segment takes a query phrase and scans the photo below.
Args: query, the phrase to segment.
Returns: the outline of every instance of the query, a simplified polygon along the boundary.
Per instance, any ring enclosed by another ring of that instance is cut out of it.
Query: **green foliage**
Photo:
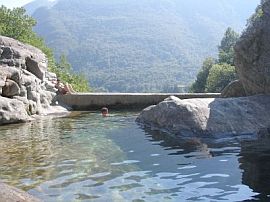
[[[234,61],[234,46],[239,38],[239,34],[234,31],[230,26],[226,31],[223,38],[222,37],[221,43],[219,47],[219,57],[218,62],[221,63],[226,63],[232,65],[233,65]]]
[[[211,58],[206,59],[199,73],[198,73],[196,81],[191,85],[190,91],[195,93],[202,92],[221,92],[222,89],[232,81],[235,79],[235,69],[233,65],[234,57],[234,46],[238,40],[239,36],[233,29],[229,27],[226,31],[219,47],[219,56],[216,61]]]
[[[32,27],[36,25],[36,21],[31,17],[25,14],[25,9],[23,8],[14,8],[13,10],[9,9],[4,6],[0,6],[0,34],[6,36],[17,39],[17,40],[24,41],[35,35],[32,30]]]
[[[31,17],[27,15],[24,8],[19,8],[9,9],[4,6],[0,6],[0,35],[10,37],[38,48],[43,51],[46,55],[48,59],[48,64],[49,70],[55,73],[65,82],[72,84],[75,90],[82,92],[90,90],[88,83],[83,75],[79,74],[74,74],[70,65],[67,61],[65,56],[61,56],[59,64],[56,64],[53,53],[52,49],[48,48],[42,38],[38,37],[36,33],[31,29],[36,25],[36,21]]]
[[[205,88],[207,80],[209,73],[210,70],[215,63],[215,60],[212,58],[207,58],[203,63],[202,69],[198,73],[196,81],[192,84],[190,91],[194,93],[198,93],[206,91],[205,90]]]
[[[75,91],[80,92],[89,92],[90,90],[88,82],[83,74],[73,74],[72,72],[72,68],[70,62],[69,64],[65,55],[62,55],[61,54],[59,63],[57,63],[56,67],[54,72],[59,76],[57,77],[61,79],[60,80],[68,83],[71,84]]]
[[[262,5],[265,1],[266,0],[262,0],[260,5],[258,5],[256,9],[254,14],[248,19],[247,24],[249,26],[251,26],[256,20],[260,19],[263,15],[264,14],[262,9]]]
[[[216,93],[220,92],[232,81],[236,79],[235,67],[230,65],[231,64],[222,63],[224,64],[215,64],[210,70],[209,75],[207,79],[206,86],[206,92],[211,92]]]

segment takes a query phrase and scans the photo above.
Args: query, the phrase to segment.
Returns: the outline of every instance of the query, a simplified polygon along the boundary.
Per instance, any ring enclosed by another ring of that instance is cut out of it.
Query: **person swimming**
[[[101,110],[101,112],[103,117],[107,117],[109,115],[109,111],[107,107],[103,107]]]

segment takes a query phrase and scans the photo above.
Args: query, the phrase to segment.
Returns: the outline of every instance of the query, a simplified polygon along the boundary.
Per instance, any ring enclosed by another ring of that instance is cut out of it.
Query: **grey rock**
[[[49,81],[45,81],[45,87],[47,90],[48,91],[56,93],[57,91],[56,87],[55,89],[55,84],[53,84],[53,83]]]
[[[56,79],[56,75],[54,73],[48,72],[47,64],[47,60],[44,54],[38,49],[26,44],[24,44],[16,40],[6,37],[0,36],[0,99],[8,99],[8,102],[6,103],[0,102],[0,110],[2,106],[4,108],[1,112],[0,124],[6,124],[28,119],[33,115],[45,113],[49,109],[53,99],[54,99],[56,90],[52,81]],[[19,103],[17,109],[17,114],[22,114],[23,118],[18,115],[14,115],[11,107],[7,108],[5,104],[14,102]],[[9,110],[3,110],[5,109],[11,109]],[[11,119],[9,116],[10,112]]]
[[[43,107],[44,108],[48,108],[51,104],[52,99],[56,96],[56,94],[48,91],[44,91],[40,93],[40,101]]]
[[[49,81],[56,80],[57,79],[57,75],[54,73],[50,72],[46,72],[45,76]]]
[[[270,128],[270,96],[264,95],[253,96],[236,98],[213,98],[178,100],[170,100],[164,101],[155,106],[151,106],[143,110],[136,120],[142,123],[152,125],[159,128],[167,130],[176,134],[189,134],[200,135],[205,134],[209,135],[232,134],[258,133],[262,128]]]
[[[30,72],[40,79],[40,80],[44,80],[45,76],[45,71],[44,69],[46,68],[40,68],[41,66],[41,64],[37,63],[39,62],[31,58],[27,57],[26,60],[26,68],[27,66],[26,70]]]
[[[30,90],[35,90],[37,89],[37,85],[38,85],[37,79],[36,77],[31,75],[32,74],[23,74],[22,77],[22,84],[27,88]]]
[[[27,99],[30,100],[37,102],[38,102],[39,99],[40,101],[40,94],[38,92],[34,91],[28,91],[27,94]]]
[[[232,82],[227,86],[225,87],[221,93],[221,97],[225,98],[234,97],[242,97],[246,96],[246,93],[240,80],[237,80]]]
[[[6,86],[5,85],[5,81],[6,83],[7,76],[4,72],[0,72],[0,87]]]
[[[18,84],[14,81],[9,79],[7,79],[5,83],[5,85],[2,89],[2,96],[7,97],[12,97],[20,94],[20,88]]]
[[[22,72],[17,68],[13,66],[1,65],[0,64],[0,68],[1,74],[6,76],[6,78],[7,78],[14,81],[18,84],[22,83],[21,82],[21,76]]]
[[[22,43],[14,39],[2,36],[0,36],[0,48],[2,53],[1,56],[0,60],[0,64],[6,64],[9,66],[16,66],[23,69],[27,69],[28,71],[32,73],[40,79],[43,80],[46,72],[47,70],[47,61],[46,57],[44,53],[38,49],[32,46],[25,44]]]
[[[2,49],[1,53],[2,51],[1,55],[1,59],[12,59],[13,57],[13,51],[11,47],[9,47],[6,46],[1,48]]]
[[[236,69],[238,73],[241,82],[244,88],[247,95],[266,94],[270,94],[270,36],[270,1],[268,0],[262,2],[263,15],[255,20],[245,31],[242,35],[240,39],[236,44],[235,49],[235,59]]]
[[[20,95],[19,96],[27,98],[27,88],[25,86],[21,86],[20,89]]]
[[[29,102],[28,109],[27,109],[29,114],[31,115],[38,114],[39,113],[39,109],[38,108],[37,103],[31,100],[29,100]]]
[[[11,99],[3,97],[0,97],[0,125],[7,124],[16,123],[25,122],[29,120],[29,117],[25,108],[25,107],[24,103],[20,101],[15,99]]]

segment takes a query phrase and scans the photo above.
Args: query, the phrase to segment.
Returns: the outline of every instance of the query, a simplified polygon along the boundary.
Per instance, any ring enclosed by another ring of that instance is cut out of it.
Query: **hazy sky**
[[[10,8],[22,6],[34,0],[0,0],[0,5],[5,5],[5,6]]]

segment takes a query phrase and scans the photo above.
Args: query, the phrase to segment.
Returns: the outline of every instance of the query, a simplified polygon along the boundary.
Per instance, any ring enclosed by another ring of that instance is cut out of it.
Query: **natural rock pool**
[[[222,138],[218,140],[175,137],[161,132],[144,128],[135,123],[138,112],[112,112],[112,117],[102,118],[99,113],[85,113],[77,116],[64,118],[47,118],[24,124],[4,126],[0,127],[0,180],[27,191],[33,195],[45,201],[129,201],[139,202],[144,201],[250,201],[257,199],[264,200],[270,200],[270,141],[269,137],[263,137],[259,140],[229,139]]]

